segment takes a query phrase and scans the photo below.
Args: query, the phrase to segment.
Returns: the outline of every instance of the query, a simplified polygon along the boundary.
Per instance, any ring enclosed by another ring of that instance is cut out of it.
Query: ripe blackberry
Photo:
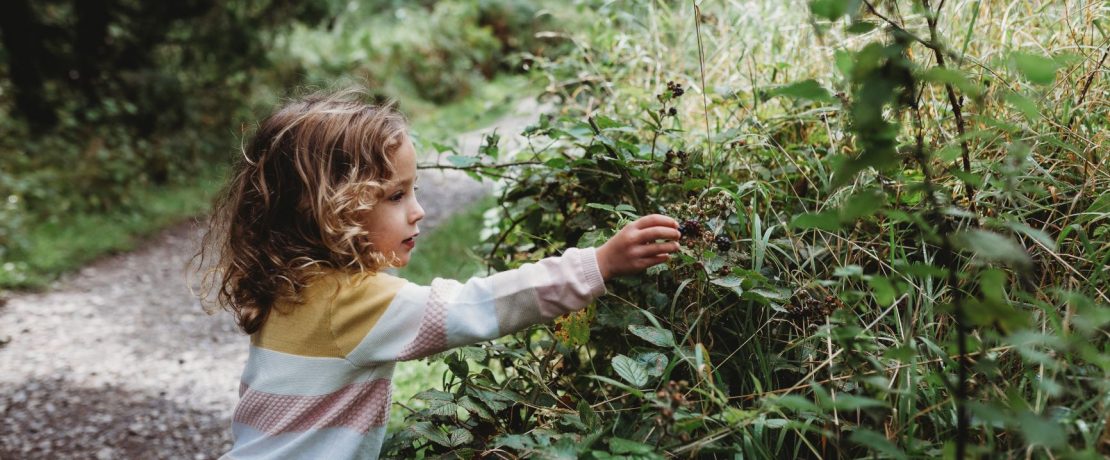
[[[730,238],[724,235],[718,235],[714,241],[716,246],[720,251],[725,252],[731,250],[733,242]]]
[[[679,226],[679,230],[683,238],[693,238],[701,235],[701,224],[696,220],[689,219],[685,221]]]

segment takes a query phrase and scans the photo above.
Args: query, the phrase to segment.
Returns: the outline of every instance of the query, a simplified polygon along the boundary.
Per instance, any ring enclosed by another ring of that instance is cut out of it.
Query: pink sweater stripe
[[[402,361],[414,359],[425,356],[444,350],[447,346],[446,327],[445,323],[447,315],[447,300],[444,296],[452,283],[441,279],[436,279],[432,283],[426,309],[418,331],[412,342],[406,345],[398,357]]]
[[[348,428],[365,434],[373,427],[385,426],[388,418],[391,393],[390,380],[377,379],[348,385],[331,394],[312,396],[279,395],[257,391],[243,385],[240,402],[233,416],[234,421],[272,435],[293,432],[301,432],[326,428]]]

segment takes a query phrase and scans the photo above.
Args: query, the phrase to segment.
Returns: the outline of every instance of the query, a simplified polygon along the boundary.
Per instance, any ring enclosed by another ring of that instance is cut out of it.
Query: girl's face
[[[426,215],[418,202],[415,194],[416,168],[416,156],[411,141],[406,137],[401,145],[395,152],[392,159],[395,170],[395,175],[389,184],[383,197],[369,213],[366,228],[370,235],[370,241],[374,248],[389,259],[398,267],[404,267],[409,261],[411,252],[414,248],[419,231],[417,224]]]

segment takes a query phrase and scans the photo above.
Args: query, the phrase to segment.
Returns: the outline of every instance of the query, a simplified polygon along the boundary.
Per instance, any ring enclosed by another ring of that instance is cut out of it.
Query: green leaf
[[[886,277],[878,276],[872,276],[867,279],[868,283],[871,287],[876,302],[883,307],[891,305],[894,301],[897,294],[892,284]]]
[[[409,426],[409,429],[423,438],[445,447],[452,447],[453,445],[449,439],[437,428],[428,422],[420,422]]]
[[[669,362],[667,356],[659,352],[647,352],[636,355],[636,360],[644,364],[649,375],[653,377],[660,377],[666,369]]]
[[[841,206],[839,217],[841,222],[848,222],[862,217],[866,217],[873,214],[885,204],[885,196],[879,190],[865,190],[855,194],[851,197]]]
[[[1006,226],[1015,232],[1024,234],[1047,248],[1051,251],[1055,252],[1057,249],[1055,241],[1044,231],[1039,229],[1035,229],[1023,223],[1017,222],[1007,222]]]
[[[877,407],[885,407],[888,405],[882,401],[871,398],[846,394],[838,394],[833,402],[830,397],[831,406],[841,410],[853,410]]]
[[[988,261],[997,262],[1023,268],[1028,268],[1032,266],[1032,260],[1022,246],[1013,240],[993,232],[984,230],[970,230],[958,232],[952,236],[952,242],[957,248],[973,252],[978,257]]]
[[[1055,80],[1056,74],[1061,65],[1051,58],[1039,55],[1020,52],[1015,52],[1010,56],[1015,68],[1028,80],[1033,83],[1043,85],[1051,84]]]
[[[839,212],[835,210],[829,210],[816,213],[805,213],[794,216],[791,222],[791,226],[798,229],[819,229],[831,232],[837,232],[840,228]]]
[[[827,90],[814,80],[810,79],[783,86],[770,90],[766,95],[765,100],[779,96],[783,96],[820,102],[832,102],[836,100]]]
[[[460,399],[458,405],[473,414],[483,419],[492,420],[493,418],[493,414],[477,401],[469,396],[465,396]]]
[[[847,32],[855,34],[861,34],[869,32],[876,29],[877,27],[876,23],[865,21],[861,21],[859,22],[854,22],[847,28]]]
[[[780,397],[768,398],[767,402],[779,407],[797,412],[807,412],[816,413],[820,412],[819,407],[810,400],[798,395],[785,395]]]
[[[1058,423],[1044,418],[1033,413],[1025,411],[1017,415],[1017,423],[1023,435],[1029,444],[1038,445],[1042,445],[1051,448],[1056,448],[1063,447],[1067,439],[1067,434],[1063,428]]]
[[[666,347],[671,347],[675,345],[674,337],[671,331],[656,327],[639,325],[629,325],[628,328],[633,334],[657,346]]]
[[[710,283],[720,286],[728,288],[733,288],[740,287],[743,282],[743,278],[733,275],[729,275],[719,278],[713,278]]]
[[[815,15],[829,20],[834,21],[847,14],[853,13],[859,8],[860,0],[810,0],[809,5],[811,12]]]
[[[585,399],[579,399],[576,407],[580,420],[586,425],[588,429],[592,429],[600,424],[601,420],[590,404]]]
[[[446,157],[450,163],[457,167],[469,167],[479,163],[479,159],[475,157],[458,155],[450,155]]]
[[[1035,122],[1040,118],[1040,112],[1035,102],[1028,98],[1016,92],[1008,92],[1005,96],[1005,100],[1012,106],[1023,114],[1028,121]]]
[[[474,438],[472,434],[468,431],[462,428],[457,428],[451,431],[449,439],[452,447],[455,447],[472,442]]]
[[[849,438],[849,440],[856,443],[895,459],[904,459],[908,458],[906,454],[882,435],[874,431],[864,428],[855,428]]]
[[[970,96],[975,97],[979,96],[982,92],[982,88],[968,78],[964,72],[955,69],[944,67],[933,67],[920,75],[919,78],[925,81],[949,85]]]
[[[613,358],[611,363],[614,369],[620,377],[635,387],[641,388],[647,384],[648,378],[648,373],[646,367],[641,363],[622,354],[618,354]]]
[[[594,119],[599,129],[616,128],[626,126],[621,123],[611,118],[607,117],[603,115],[597,115]]]
[[[634,454],[645,455],[654,453],[655,448],[649,445],[626,439],[615,437],[609,439],[609,446],[612,453],[625,454]]]

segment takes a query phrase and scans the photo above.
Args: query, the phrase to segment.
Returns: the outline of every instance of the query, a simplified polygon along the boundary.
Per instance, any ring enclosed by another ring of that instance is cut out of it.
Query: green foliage
[[[0,73],[0,165],[0,196],[8,203],[0,229],[0,259],[5,261],[34,259],[29,234],[46,225],[62,226],[73,216],[144,214],[145,198],[152,190],[189,188],[204,174],[223,164],[235,149],[235,119],[246,118],[256,70],[265,66],[265,41],[269,35],[298,20],[315,22],[328,12],[324,3],[258,1],[224,2],[76,2],[48,1],[13,9],[27,25],[23,29],[6,25],[3,54],[7,59]]]
[[[813,35],[799,38],[798,28],[772,23],[741,45],[733,41],[774,8],[745,11],[653,3],[643,7],[599,6],[597,23],[577,38],[583,46],[541,66],[552,81],[548,95],[563,104],[558,116],[544,118],[528,131],[531,143],[513,160],[524,167],[496,167],[497,157],[469,158],[467,167],[502,182],[499,219],[483,248],[490,266],[501,271],[573,247],[596,246],[629,219],[655,211],[677,218],[685,235],[681,254],[641,276],[610,281],[609,290],[574,327],[589,323],[588,342],[567,341],[564,324],[527,331],[491,346],[476,366],[453,368],[439,397],[476,410],[412,413],[405,424],[435,431],[429,438],[411,429],[390,438],[386,456],[501,454],[562,458],[737,456],[754,458],[845,457],[917,458],[947,455],[1087,457],[1107,454],[1107,405],[1110,401],[1110,310],[1105,290],[1110,248],[1105,242],[1110,208],[1097,190],[1109,184],[1105,166],[1104,106],[1074,120],[1077,130],[1060,130],[1063,109],[1107,90],[1099,78],[1084,90],[1099,54],[1081,60],[1033,57],[1024,50],[998,50],[1000,38],[967,23],[999,20],[918,2],[871,2],[881,18],[859,2],[812,1],[812,16],[778,18],[812,26]],[[969,30],[967,52],[1009,57],[993,63],[958,55],[934,33],[938,27]],[[1066,13],[1066,6],[1044,1],[1037,7],[1046,20]],[[458,445],[448,435],[462,429],[472,436]],[[902,18],[910,10],[924,19]]]

